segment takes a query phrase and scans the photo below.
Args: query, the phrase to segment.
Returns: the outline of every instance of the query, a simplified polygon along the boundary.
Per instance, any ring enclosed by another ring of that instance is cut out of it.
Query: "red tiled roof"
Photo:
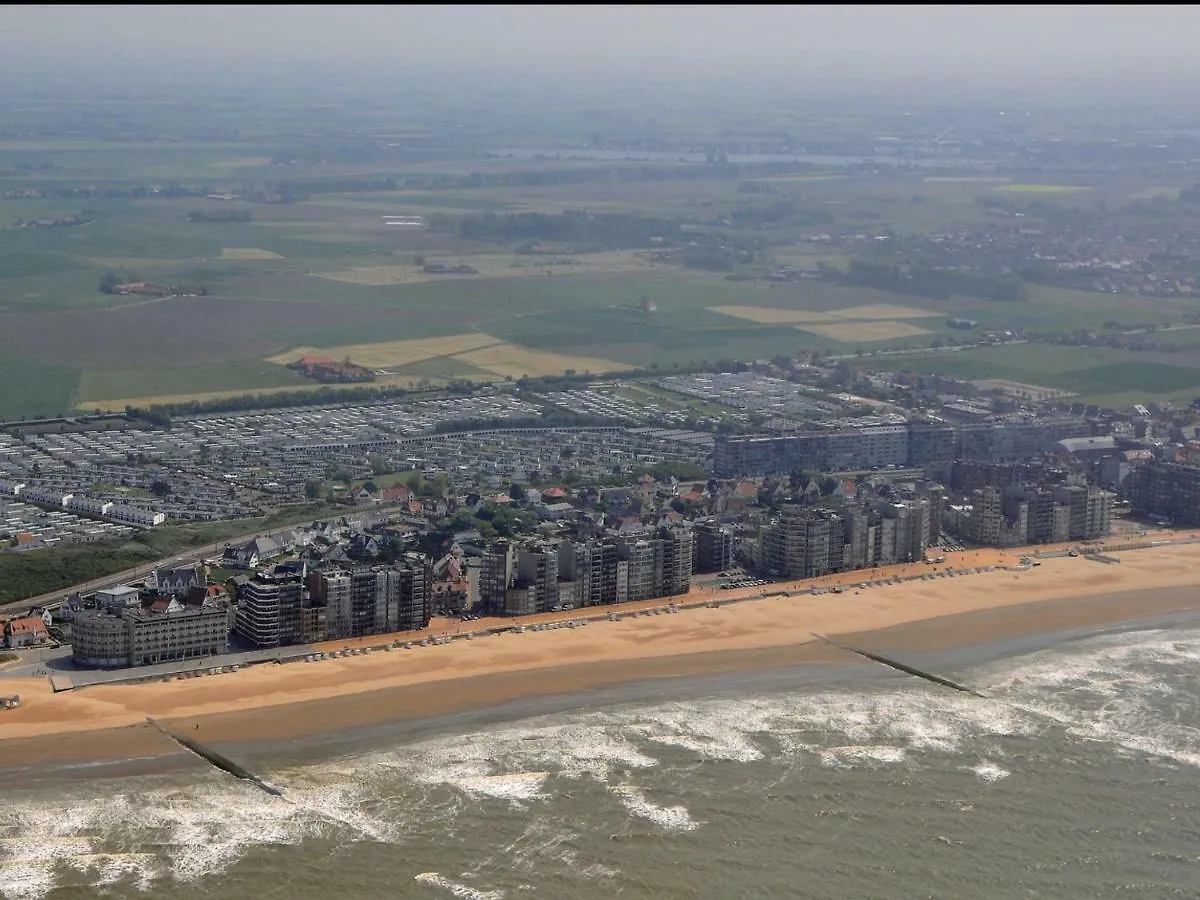
[[[30,616],[12,619],[7,622],[7,630],[12,634],[32,633],[36,634],[40,632],[45,633],[47,629],[42,618],[37,616]]]

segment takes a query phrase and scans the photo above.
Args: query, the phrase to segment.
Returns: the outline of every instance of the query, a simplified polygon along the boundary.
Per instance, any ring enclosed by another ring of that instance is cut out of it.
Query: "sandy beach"
[[[97,686],[54,694],[45,679],[5,679],[5,692],[21,694],[22,707],[0,713],[0,766],[47,760],[140,758],[178,752],[177,746],[145,724],[146,716],[158,717],[209,742],[284,740],[487,706],[524,697],[575,692],[625,682],[799,664],[860,664],[861,659],[813,639],[813,633],[827,634],[870,650],[916,651],[975,645],[1020,636],[1112,624],[1200,608],[1200,595],[1194,590],[1200,545],[1169,545],[1119,553],[1120,565],[1067,557],[1050,559],[1026,571],[995,571],[859,589],[857,583],[896,574],[929,573],[933,568],[918,564],[770,587],[793,591],[792,595],[662,615],[630,615],[638,606],[614,607],[621,620],[593,622],[581,627],[489,636],[440,645],[287,665],[261,665],[230,674],[167,682]],[[946,566],[1016,565],[1019,553],[983,550],[948,555]],[[733,599],[737,592],[695,590],[689,599]],[[846,584],[842,593],[807,594],[812,585]],[[640,605],[663,607],[664,599]],[[335,642],[330,650],[354,644]]]

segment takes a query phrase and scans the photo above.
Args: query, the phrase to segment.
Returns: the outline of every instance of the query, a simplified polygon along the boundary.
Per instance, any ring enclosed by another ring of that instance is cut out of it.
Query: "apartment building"
[[[565,542],[559,546],[559,576],[563,583],[573,585],[570,589],[564,589],[560,583],[560,596],[563,590],[570,590],[578,599],[575,605],[582,606],[604,605],[616,603],[627,592],[618,588],[618,584],[627,585],[627,566],[619,566],[619,551],[615,542],[604,539],[595,539],[584,542]],[[624,579],[619,578],[619,572],[625,573]]]
[[[545,612],[559,605],[558,576],[559,553],[556,545],[541,543],[520,548],[517,553],[515,575],[517,588],[531,588],[533,592],[533,603],[536,612]]]
[[[845,553],[845,519],[830,509],[791,505],[783,507],[779,516],[763,530],[763,567],[770,574],[784,578],[810,578],[841,570]]]
[[[1089,436],[1092,428],[1082,419],[1064,417],[958,425],[920,422],[783,435],[721,435],[715,440],[713,456],[713,473],[722,478],[786,475],[801,470],[839,471],[924,465],[961,458],[977,459],[991,462],[1025,459],[1053,449],[1061,440]]]
[[[862,502],[845,502],[834,508],[791,505],[783,507],[779,515],[764,528],[762,538],[762,566],[767,573],[783,578],[810,578],[838,572],[923,559],[931,530],[929,519],[934,511],[928,497],[898,500],[870,500]]]
[[[260,572],[252,578],[239,590],[234,630],[246,640],[260,647],[275,647],[301,643],[304,632],[303,609],[305,592],[302,574],[291,571],[279,572]]]
[[[1111,510],[1115,495],[1099,488],[1079,483],[1055,484],[1018,483],[1001,486],[990,485],[971,492],[969,505],[957,508],[948,518],[949,529],[970,541],[983,545],[1003,547],[1094,539],[1108,534],[1111,527]]]
[[[305,607],[310,631],[315,632],[323,628],[326,638],[330,640],[426,628],[432,614],[430,591],[432,578],[428,560],[420,554],[410,554],[394,565],[313,571],[307,575],[308,600]],[[320,608],[321,614],[307,611]]]
[[[72,621],[72,647],[74,660],[81,665],[97,667],[119,667],[148,665],[211,656],[229,652],[229,606],[223,598],[213,599],[202,589],[181,600],[176,598],[159,598],[147,604],[108,606],[75,612]]]
[[[660,558],[660,576],[657,586],[658,591],[655,596],[676,596],[688,593],[690,589],[693,571],[694,549],[694,534],[691,526],[675,525],[660,527],[654,539],[661,545]]]
[[[1172,462],[1150,461],[1132,471],[1124,482],[1123,491],[1134,510],[1146,515],[1168,519],[1174,524],[1188,526],[1200,525],[1200,467]]]
[[[734,538],[732,529],[714,520],[704,520],[695,523],[693,527],[693,546],[694,550],[693,569],[694,573],[710,573],[722,571],[732,567],[734,558]]]

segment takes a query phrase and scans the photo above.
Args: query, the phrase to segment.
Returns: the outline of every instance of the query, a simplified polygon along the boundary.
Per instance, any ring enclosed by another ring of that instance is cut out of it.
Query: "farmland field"
[[[1132,353],[1106,348],[1086,348],[1045,344],[1017,344],[931,354],[878,358],[877,365],[881,368],[922,373],[937,373],[963,378],[1017,383],[1073,393],[1088,402],[1125,403],[1152,395],[1173,399],[1189,399],[1200,392],[1200,358],[1188,358],[1182,353],[1177,362],[1163,362],[1160,354]]]
[[[78,392],[80,406],[90,406],[123,398],[186,394],[192,385],[202,384],[214,391],[257,391],[267,388],[299,388],[314,383],[282,366],[254,360],[192,366],[141,368],[99,369],[88,370],[81,378]]]
[[[304,355],[328,356],[336,359],[349,358],[357,364],[374,368],[403,366],[429,359],[460,354],[502,342],[486,334],[472,332],[448,337],[327,347],[298,347],[269,358],[268,362],[285,365]]]
[[[1013,193],[1054,194],[1069,194],[1090,191],[1092,187],[1060,184],[1026,184],[1010,183],[990,188],[994,191]]]
[[[464,255],[447,259],[429,258],[426,262],[468,266],[476,271],[472,273],[430,273],[414,265],[383,265],[354,267],[328,272],[314,273],[317,277],[350,284],[374,286],[497,278],[533,278],[551,276],[644,272],[656,269],[656,265],[642,255],[629,251],[617,251],[578,255],[543,257],[524,255]]]
[[[905,338],[928,334],[927,330],[903,322],[875,319],[860,321],[849,321],[836,324],[804,324],[803,330],[837,341],[845,343],[884,341],[897,338]]]
[[[320,388],[284,366],[304,354],[345,358],[383,372],[376,384],[688,367],[816,350],[834,353],[917,350],[964,335],[947,327],[950,317],[976,320],[980,330],[1068,331],[1117,323],[1182,324],[1196,311],[1193,296],[1152,298],[1028,285],[1028,301],[1005,303],[958,295],[938,300],[845,284],[827,274],[890,239],[999,221],[990,205],[1115,203],[1177,191],[1188,184],[1182,174],[1148,174],[1103,188],[1065,184],[1081,176],[1053,170],[996,175],[838,167],[832,164],[755,171],[676,159],[511,157],[480,151],[488,141],[431,123],[425,112],[400,115],[366,105],[181,108],[148,100],[142,107],[97,105],[97,119],[146,116],[145,128],[96,124],[103,137],[60,130],[0,143],[0,413],[12,417],[249,392]],[[1109,397],[1154,389],[1191,390],[1200,359],[1186,345],[1198,336],[1162,331],[1176,355],[1030,346],[876,358],[881,366],[903,365]],[[583,211],[650,219],[669,236],[557,231],[525,213],[563,221]],[[154,297],[103,292],[113,279],[173,286],[189,296]],[[525,135],[506,133],[496,147],[561,146],[561,141],[531,144],[554,117],[538,108]],[[696,112],[674,111],[663,121],[685,122],[699,144],[721,132]],[[742,130],[755,115],[789,130],[786,113],[740,111],[727,127]],[[422,227],[388,227],[384,216],[421,216]],[[645,130],[621,114],[594,128]],[[474,273],[438,274],[422,271],[434,264],[471,267]],[[212,134],[191,138],[205,117],[225,123]],[[464,228],[464,216],[493,227],[517,217],[494,232]],[[804,269],[796,281],[776,277],[782,266]],[[13,106],[13,116],[44,114]],[[835,242],[849,232],[862,243]]]
[[[63,365],[16,357],[0,358],[0,419],[10,420],[56,416],[69,412],[73,405],[79,372]]]
[[[533,350],[513,344],[494,344],[479,349],[460,354],[459,358],[473,366],[501,377],[536,377],[558,374],[571,370],[582,373],[589,372],[597,374],[621,371],[634,367],[628,364],[603,359]]]

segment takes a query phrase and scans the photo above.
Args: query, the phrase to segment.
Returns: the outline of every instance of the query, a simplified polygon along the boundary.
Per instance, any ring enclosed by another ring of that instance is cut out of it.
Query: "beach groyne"
[[[974,689],[948,678],[927,671],[884,655],[861,649],[837,642],[827,636],[813,633],[813,637],[825,643],[840,649],[901,672],[959,692],[968,694],[982,699],[983,695]]]
[[[271,796],[284,797],[283,792],[240,764],[197,740],[180,733],[152,717],[147,717],[147,723],[178,744],[216,768],[252,784]]]

